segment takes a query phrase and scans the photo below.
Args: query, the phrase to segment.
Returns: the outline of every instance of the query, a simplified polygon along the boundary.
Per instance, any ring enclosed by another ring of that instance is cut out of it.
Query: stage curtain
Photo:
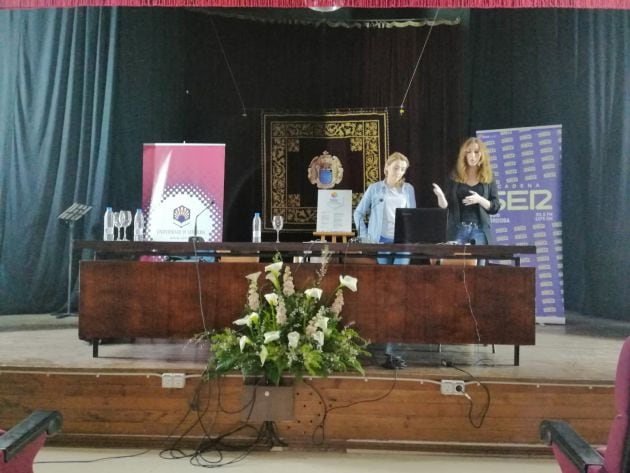
[[[499,8],[568,8],[591,9],[626,9],[630,8],[626,0],[306,0],[300,3],[293,0],[0,0],[0,6],[7,8],[62,8],[84,6],[124,6],[147,7],[238,7],[261,8],[295,8],[340,6],[348,8]]]
[[[263,189],[261,120],[264,113],[315,114],[328,112],[379,111],[388,110],[389,121],[388,152],[400,151],[410,159],[410,167],[407,178],[415,186],[418,205],[435,206],[435,199],[431,185],[432,179],[443,180],[448,173],[462,138],[462,47],[463,33],[461,25],[446,25],[399,28],[331,28],[324,25],[297,25],[277,24],[195,15],[190,15],[186,29],[195,42],[189,53],[185,87],[189,101],[185,118],[186,142],[226,142],[226,169],[225,240],[246,241],[250,239],[250,227],[253,211],[263,211]],[[421,50],[430,31],[430,36],[415,78],[411,80]],[[300,241],[313,235],[296,233],[284,237]],[[400,106],[410,83],[409,91],[401,115]],[[215,27],[224,49],[225,57],[219,47]]]
[[[111,143],[110,128],[113,82],[112,69],[115,58],[117,9],[96,9],[0,12],[0,172],[0,314],[32,312],[59,308],[65,300],[69,234],[68,227],[57,220],[58,215],[75,201],[96,206],[76,227],[76,237],[102,219],[103,198],[108,178],[108,158]]]
[[[563,126],[562,201],[565,307],[583,314],[630,321],[630,299],[627,295],[630,222],[629,188],[630,156],[630,12],[556,10],[547,12],[523,10],[519,11],[471,11],[471,92],[470,129],[475,130],[558,124]]]

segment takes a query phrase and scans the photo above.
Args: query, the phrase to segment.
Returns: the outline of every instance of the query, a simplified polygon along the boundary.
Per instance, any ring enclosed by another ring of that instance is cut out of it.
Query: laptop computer
[[[447,241],[447,225],[448,209],[436,208],[396,208],[394,243],[421,243],[430,244],[443,243]]]

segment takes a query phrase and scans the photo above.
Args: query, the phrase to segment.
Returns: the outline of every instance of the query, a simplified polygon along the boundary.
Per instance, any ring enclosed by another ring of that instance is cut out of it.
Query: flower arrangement
[[[368,343],[354,329],[342,325],[341,311],[344,304],[343,290],[357,291],[357,279],[350,276],[340,276],[338,285],[331,295],[332,303],[328,304],[320,287],[326,272],[329,256],[326,248],[322,253],[322,262],[314,284],[303,291],[296,291],[290,267],[284,265],[277,254],[272,263],[265,267],[265,279],[270,283],[259,289],[258,283],[262,271],[245,276],[249,283],[247,299],[242,316],[233,322],[236,327],[201,334],[198,338],[210,340],[210,354],[206,375],[213,377],[235,370],[240,370],[244,376],[264,376],[268,382],[278,385],[284,373],[290,373],[299,378],[306,374],[316,376],[326,376],[333,372],[348,371],[364,372],[358,356],[370,354],[365,350]]]

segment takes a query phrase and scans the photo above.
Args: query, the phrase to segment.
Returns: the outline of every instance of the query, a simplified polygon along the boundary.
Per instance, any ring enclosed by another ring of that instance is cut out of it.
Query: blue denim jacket
[[[379,181],[372,184],[368,187],[354,212],[354,222],[359,237],[365,242],[378,243],[380,239],[385,201],[384,197],[387,189],[387,187],[384,181]],[[407,201],[406,208],[416,208],[415,192],[413,186],[408,183],[404,183],[402,189]],[[365,216],[369,214],[368,224],[365,223]]]

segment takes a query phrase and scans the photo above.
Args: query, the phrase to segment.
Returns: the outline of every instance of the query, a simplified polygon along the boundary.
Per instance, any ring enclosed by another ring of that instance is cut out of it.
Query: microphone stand
[[[198,219],[205,211],[210,209],[210,208],[214,203],[214,201],[211,201],[210,204],[204,207],[201,212],[198,213],[195,218],[194,225],[194,235],[190,237],[189,237],[188,241],[190,242],[197,243],[204,242],[204,238],[197,235],[198,227]]]

